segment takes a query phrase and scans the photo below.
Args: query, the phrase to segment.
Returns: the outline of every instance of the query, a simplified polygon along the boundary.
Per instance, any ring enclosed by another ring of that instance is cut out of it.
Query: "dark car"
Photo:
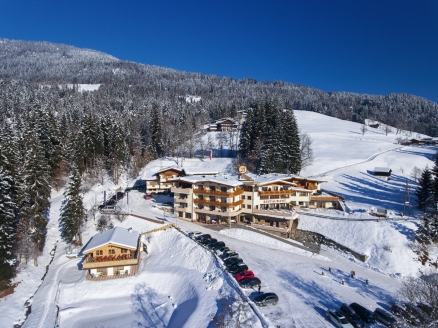
[[[199,240],[198,239],[199,244],[206,245],[211,242],[212,239],[210,238],[204,238]]]
[[[362,306],[357,303],[351,303],[350,306],[359,316],[361,319],[367,323],[374,323],[376,322],[375,317],[373,312]]]
[[[125,193],[123,192],[117,192],[116,197],[118,199],[122,199],[124,197]]]
[[[234,253],[228,253],[227,256],[226,256],[223,258],[222,259],[224,262],[228,260],[229,259],[239,257],[239,254],[236,252],[232,252]]]
[[[195,238],[196,241],[201,242],[203,240],[211,239],[211,235],[207,234],[204,234],[200,235],[196,237]]]
[[[346,317],[349,322],[356,328],[364,328],[365,324],[360,318],[357,314],[348,304],[344,303],[343,303],[340,308],[339,312]]]
[[[248,289],[258,285],[261,285],[261,282],[259,278],[255,277],[254,278],[250,278],[242,280],[238,282],[240,286],[240,287]]]
[[[387,312],[380,308],[376,308],[376,310],[374,312],[375,317],[377,321],[381,322],[383,324],[388,327],[395,328],[401,327],[401,325],[396,319],[396,318]]]
[[[248,266],[242,262],[239,263],[227,269],[231,274],[235,274],[239,272],[241,272],[245,270],[248,270]]]
[[[113,198],[109,199],[106,203],[106,205],[116,205],[117,201],[114,199]]]
[[[413,324],[417,325],[419,324],[419,320],[412,316],[403,306],[403,305],[395,303],[391,307],[392,314],[393,313],[400,318],[404,319],[407,323],[413,325]]]
[[[204,243],[201,243],[205,246],[208,247],[212,244],[216,243],[217,241],[217,239],[213,238],[208,240]]]
[[[240,258],[231,258],[229,259],[225,261],[224,260],[224,265],[228,268],[229,268],[235,265],[235,264],[243,262],[244,261]]]
[[[233,253],[237,253],[233,250],[225,250],[220,256],[221,259],[225,259],[228,255],[228,254]]]
[[[259,306],[264,306],[270,304],[276,305],[278,301],[279,300],[277,295],[274,293],[264,293],[260,295],[259,295],[254,298],[254,303]]]
[[[219,241],[215,243],[209,245],[209,248],[212,250],[221,249],[219,248],[225,247],[225,243],[221,241]]]

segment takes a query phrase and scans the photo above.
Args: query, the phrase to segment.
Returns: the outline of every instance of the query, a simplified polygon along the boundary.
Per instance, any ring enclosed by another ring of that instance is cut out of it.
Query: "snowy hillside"
[[[372,207],[382,207],[388,209],[392,217],[400,220],[407,179],[411,187],[411,199],[414,204],[414,183],[409,176],[414,166],[421,168],[432,165],[432,159],[437,149],[422,147],[403,147],[394,143],[397,136],[391,132],[387,137],[383,131],[371,128],[362,136],[359,124],[340,120],[310,112],[295,111],[300,129],[312,137],[315,160],[313,165],[302,172],[301,176],[318,176],[328,181],[322,187],[345,197],[348,212],[328,211],[309,211],[309,215],[301,214],[299,228],[320,233],[360,253],[369,255],[369,261],[363,263],[346,254],[323,247],[321,254],[315,255],[250,231],[230,229],[219,232],[177,218],[160,209],[160,203],[171,200],[163,196],[157,196],[152,200],[145,200],[142,192],[133,191],[118,204],[124,212],[139,215],[177,225],[183,231],[199,231],[210,234],[238,252],[243,260],[262,282],[262,291],[276,292],[280,302],[275,306],[252,310],[248,302],[257,294],[256,289],[240,290],[213,255],[174,228],[152,234],[152,238],[143,237],[148,246],[148,254],[143,253],[138,276],[104,281],[86,281],[84,271],[78,269],[79,259],[67,259],[66,245],[60,238],[57,222],[62,193],[53,193],[47,241],[39,266],[23,265],[15,280],[18,284],[14,294],[0,299],[0,310],[3,315],[1,327],[8,327],[25,322],[23,327],[51,327],[58,323],[62,327],[213,327],[212,320],[217,319],[226,311],[226,303],[243,304],[240,313],[248,326],[261,327],[265,321],[272,327],[333,327],[325,318],[325,309],[338,307],[343,302],[358,302],[373,310],[378,306],[385,308],[396,298],[396,292],[405,276],[415,275],[421,267],[410,247],[416,227],[416,221],[369,220],[368,210]],[[208,168],[231,174],[232,159],[215,157],[213,160],[186,159],[182,166],[196,169]],[[86,208],[103,200],[103,193],[133,185],[134,181],[121,180],[119,187],[110,183],[95,186],[83,196]],[[113,225],[133,229],[143,233],[163,225],[129,216],[122,222],[112,217]],[[150,162],[138,179],[146,178],[156,170],[177,164],[172,158]],[[392,180],[384,181],[377,179],[370,173],[376,166],[389,167],[393,170]],[[83,237],[85,243],[96,233],[96,218],[89,217]],[[312,216],[312,212],[349,220],[336,220]],[[45,279],[41,282],[46,267],[50,262],[54,244],[53,259]],[[29,300],[31,311],[26,321],[26,308],[23,304]],[[357,278],[348,277],[351,270],[356,272]]]

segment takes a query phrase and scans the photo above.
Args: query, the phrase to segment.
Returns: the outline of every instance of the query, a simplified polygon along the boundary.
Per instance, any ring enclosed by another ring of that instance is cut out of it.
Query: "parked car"
[[[247,289],[251,288],[258,285],[261,285],[261,282],[259,278],[255,277],[254,278],[250,278],[239,281],[240,288],[241,287]]]
[[[101,213],[114,213],[116,210],[116,206],[110,205],[106,205],[108,206],[103,206],[100,210]]]
[[[388,327],[395,328],[401,327],[401,323],[397,321],[397,319],[393,316],[387,312],[380,308],[376,308],[374,312],[375,317],[377,321],[381,322],[383,324]]]
[[[402,304],[398,304],[396,303],[391,306],[391,310],[393,314],[394,314],[400,318],[404,319],[407,323],[413,325],[417,325],[420,323],[418,319],[417,319],[413,316],[406,310]]]
[[[202,234],[198,236],[195,239],[195,240],[200,241],[204,239],[211,239],[211,235],[209,234]]]
[[[229,251],[230,250],[229,247],[225,246],[223,247],[222,247],[218,249],[217,249],[214,251],[216,255],[220,257],[225,251]]]
[[[374,313],[362,306],[357,303],[351,303],[350,306],[359,316],[361,319],[367,323],[375,323],[376,321],[374,315]]]
[[[189,232],[188,231],[187,236],[193,239],[197,237],[198,236],[202,235],[202,233],[200,232]]]
[[[211,242],[212,239],[210,238],[202,238],[204,239],[200,239],[199,242],[198,240],[199,244],[204,245],[206,245]]]
[[[239,257],[239,254],[235,252],[231,253],[227,253],[229,254],[222,259],[224,262],[228,260],[229,259]]]
[[[164,202],[163,205],[166,206],[172,206],[175,204],[172,202]]]
[[[116,197],[118,199],[122,199],[125,195],[125,193],[123,192],[117,192]]]
[[[235,274],[243,271],[248,270],[248,266],[245,263],[241,262],[233,266],[228,268],[228,270],[231,274]]]
[[[254,278],[255,276],[253,272],[248,270],[247,270],[239,272],[235,275],[235,279],[238,281],[240,281],[244,279],[250,278]]]
[[[224,260],[224,265],[228,268],[229,268],[235,265],[235,264],[243,262],[244,261],[240,258],[231,258],[229,259],[225,261]]]
[[[207,247],[208,247],[212,244],[216,243],[217,241],[217,239],[213,238],[208,240],[204,243],[202,244]]]
[[[347,319],[338,311],[336,311],[328,310],[326,313],[327,319],[334,323],[337,327],[342,328],[353,328],[353,327]]]
[[[106,203],[106,205],[114,205],[118,202],[114,199],[113,198],[109,199]]]
[[[254,298],[254,303],[259,306],[264,306],[270,304],[276,305],[278,301],[279,300],[277,295],[274,293],[264,293],[260,295],[259,295]]]
[[[357,314],[348,304],[344,303],[343,303],[340,308],[339,312],[346,317],[353,326],[353,327],[358,328],[364,328],[365,324],[360,318]]]
[[[223,260],[227,258],[230,254],[234,254],[237,252],[234,250],[226,250],[228,251],[224,251],[221,255],[220,258]]]
[[[212,250],[221,249],[219,248],[225,247],[225,243],[221,241],[216,241],[218,242],[209,245],[209,248]]]

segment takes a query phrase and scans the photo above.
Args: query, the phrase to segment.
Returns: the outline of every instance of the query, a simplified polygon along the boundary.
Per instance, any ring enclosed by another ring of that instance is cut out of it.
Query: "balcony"
[[[228,202],[212,201],[205,199],[195,199],[194,202],[196,204],[210,205],[229,208],[234,207],[240,205],[244,203],[244,200],[240,200],[236,202]]]
[[[269,191],[262,191],[260,190],[259,192],[260,196],[264,196],[281,195],[290,195],[295,194],[296,191],[294,190],[287,190]]]
[[[233,217],[239,215],[242,211],[243,210],[239,208],[237,211],[231,211],[223,212],[219,210],[214,210],[194,208],[194,212],[200,214],[198,213],[210,215],[215,215],[225,217]]]
[[[192,188],[188,187],[174,187],[172,186],[170,190],[173,193],[181,193],[190,194],[192,192]]]
[[[191,212],[191,208],[190,210],[189,207],[176,206],[174,209],[175,211],[184,212]]]
[[[244,192],[243,188],[236,188],[236,191],[226,192],[218,190],[202,189],[195,189],[192,191],[196,194],[201,194],[210,195],[221,196],[232,197],[240,195],[242,195]]]
[[[137,255],[138,251],[134,252],[136,253],[130,255],[128,254],[123,254],[116,256],[115,255],[103,256],[91,257],[91,255],[87,255],[86,259],[83,263],[83,269],[90,269],[104,267],[131,265],[134,265],[138,263],[138,257]]]
[[[338,197],[322,196],[311,196],[310,199],[310,201],[330,202],[336,202],[340,199]]]
[[[283,209],[285,210],[278,209],[280,210],[253,210],[253,214],[267,215],[272,216],[278,216],[290,218],[294,217],[297,214],[295,210],[296,209],[290,210]]]

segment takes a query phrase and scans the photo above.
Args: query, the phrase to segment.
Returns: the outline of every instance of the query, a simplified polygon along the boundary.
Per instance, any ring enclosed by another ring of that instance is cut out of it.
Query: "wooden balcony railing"
[[[87,255],[86,259],[83,263],[83,269],[89,269],[102,267],[117,266],[130,265],[137,264],[138,260],[137,251],[131,255],[127,254],[122,254],[118,256],[112,255],[107,256],[103,256],[91,257],[91,255]]]
[[[286,217],[292,217],[297,214],[295,210],[289,210],[283,209],[285,210],[253,210],[254,215],[255,214],[259,214],[264,215],[262,214],[269,215]]]
[[[225,192],[223,191],[218,190],[202,189],[195,189],[192,191],[196,194],[202,194],[220,196],[233,197],[235,196],[242,195],[244,192],[243,188],[237,188],[236,191]]]
[[[284,195],[295,194],[296,191],[294,190],[287,190],[269,191],[265,191],[259,190],[260,197],[261,196],[278,195]]]
[[[235,202],[226,202],[212,201],[205,199],[195,199],[194,202],[195,204],[212,205],[221,207],[225,207],[229,208],[237,206],[243,204],[244,200],[240,200]]]

